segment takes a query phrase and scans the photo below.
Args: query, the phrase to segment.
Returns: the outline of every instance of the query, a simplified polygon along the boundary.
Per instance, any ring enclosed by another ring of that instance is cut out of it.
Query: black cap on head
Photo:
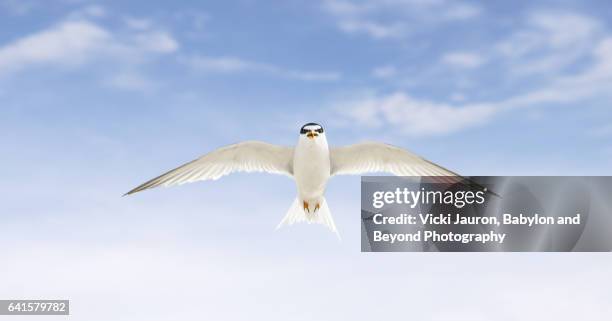
[[[300,134],[305,134],[309,132],[307,131],[313,130],[319,133],[323,133],[323,128],[320,124],[314,123],[308,123],[304,125],[303,125],[300,131]],[[308,128],[307,130],[307,127],[311,127],[313,128]]]

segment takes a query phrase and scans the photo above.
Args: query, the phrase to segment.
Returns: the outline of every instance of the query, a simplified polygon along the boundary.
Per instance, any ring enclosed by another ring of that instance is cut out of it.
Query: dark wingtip
[[[150,181],[136,187],[124,194],[123,195],[122,197],[130,195],[135,193],[140,192],[149,188],[151,188],[150,187],[149,183],[152,181]]]
[[[504,198],[500,195],[492,191],[488,190],[487,190],[489,193],[501,199],[502,199]]]
[[[135,193],[141,190],[137,189],[139,188],[134,188],[136,189],[133,189],[122,195],[122,197],[124,197]]]
[[[503,199],[503,197],[495,192],[491,190],[487,187],[485,187],[486,190],[484,191],[488,194],[490,194],[497,197],[501,199]]]
[[[474,181],[470,178],[466,177],[463,177],[467,182],[469,185],[475,185],[477,186],[485,189],[485,193],[490,194],[497,197],[501,199],[503,199],[503,197],[492,190],[486,186],[484,186]]]

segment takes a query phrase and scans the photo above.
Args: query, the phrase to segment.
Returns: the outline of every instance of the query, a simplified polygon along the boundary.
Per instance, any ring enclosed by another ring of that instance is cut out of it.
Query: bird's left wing
[[[132,194],[143,190],[160,186],[171,186],[203,180],[215,180],[225,175],[235,172],[265,172],[293,176],[293,170],[292,166],[293,160],[293,148],[279,146],[257,141],[249,141],[223,147],[179,167],[148,181],[128,192],[126,195]]]
[[[460,176],[455,173],[406,150],[391,145],[373,142],[368,142],[330,149],[331,159],[331,175],[352,174],[361,174],[371,172],[385,172],[400,176]]]

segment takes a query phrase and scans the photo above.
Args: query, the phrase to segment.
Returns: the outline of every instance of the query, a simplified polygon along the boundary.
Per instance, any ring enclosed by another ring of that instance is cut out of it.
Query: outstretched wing
[[[293,176],[293,171],[292,167],[293,161],[293,148],[279,146],[257,141],[249,141],[223,147],[179,167],[148,181],[125,194],[126,195],[132,194],[143,190],[160,186],[171,186],[203,180],[215,180],[225,175],[235,172],[265,172]]]
[[[361,174],[371,172],[385,172],[400,176],[459,176],[459,175],[406,150],[391,145],[373,142],[368,142],[331,149],[331,175],[354,174]]]

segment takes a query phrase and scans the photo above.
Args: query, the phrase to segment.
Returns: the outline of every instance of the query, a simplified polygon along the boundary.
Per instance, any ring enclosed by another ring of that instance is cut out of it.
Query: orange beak
[[[310,131],[307,135],[308,138],[313,139],[318,136],[318,133],[314,132],[315,131]]]

